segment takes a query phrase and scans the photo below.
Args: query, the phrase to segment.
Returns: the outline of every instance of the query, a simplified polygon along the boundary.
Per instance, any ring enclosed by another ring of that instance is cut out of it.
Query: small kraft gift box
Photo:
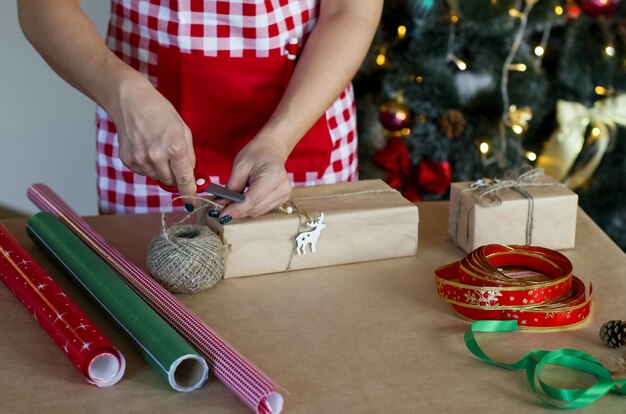
[[[575,248],[576,222],[578,195],[553,178],[543,174],[542,169],[533,169],[508,179],[483,179],[472,182],[459,182],[451,184],[449,221],[448,232],[452,240],[467,253],[486,244],[531,245],[540,246],[556,250]]]
[[[353,182],[294,188],[289,202],[281,208],[259,217],[236,219],[221,227],[215,219],[207,217],[201,221],[217,232],[225,246],[225,278],[231,278],[368,261],[414,255],[417,249],[418,237],[418,207],[381,180],[365,180]]]

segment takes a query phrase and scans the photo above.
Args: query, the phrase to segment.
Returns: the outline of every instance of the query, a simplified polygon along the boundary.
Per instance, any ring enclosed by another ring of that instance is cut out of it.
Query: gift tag
[[[307,226],[313,228],[313,230],[305,231],[299,233],[296,237],[296,251],[298,255],[305,254],[307,253],[307,246],[311,246],[310,247],[311,254],[316,252],[316,245],[322,230],[327,226],[323,223],[324,213],[320,213],[320,216],[315,220],[307,222]]]

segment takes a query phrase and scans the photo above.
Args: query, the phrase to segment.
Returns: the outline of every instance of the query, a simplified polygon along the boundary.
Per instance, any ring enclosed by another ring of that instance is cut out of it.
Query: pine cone
[[[599,335],[602,341],[608,346],[612,348],[618,348],[626,345],[626,321],[616,320],[612,320],[603,324],[599,332]]]
[[[446,137],[450,138],[456,138],[462,135],[465,130],[466,125],[467,121],[464,115],[461,111],[454,109],[448,109],[438,120],[438,125],[441,131]]]

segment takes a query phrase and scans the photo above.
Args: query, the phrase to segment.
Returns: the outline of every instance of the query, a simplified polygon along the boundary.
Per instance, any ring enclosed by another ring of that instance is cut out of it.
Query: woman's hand
[[[241,150],[235,159],[232,174],[226,187],[241,193],[247,186],[248,188],[245,194],[246,200],[241,203],[230,203],[220,212],[220,221],[224,224],[234,218],[248,216],[257,217],[285,203],[289,198],[292,189],[284,166],[288,153],[279,141],[271,139],[264,139],[258,136]]]
[[[130,80],[121,82],[117,103],[114,110],[109,113],[117,128],[119,143],[119,156],[124,165],[136,173],[158,180],[167,185],[176,185],[183,196],[195,196],[197,190],[194,176],[195,158],[190,130],[171,104],[143,77],[136,77]],[[192,198],[187,204],[195,204]]]
[[[254,140],[243,149],[236,158],[231,178],[227,186],[236,191],[242,191],[247,183],[249,187],[244,204],[230,203],[220,214],[222,222],[227,222],[226,216],[238,217],[247,215],[258,216],[287,201],[291,190],[284,167],[288,155],[302,137],[338,97],[356,72],[368,50],[381,15],[383,0],[347,0],[343,1],[321,0],[320,12],[317,23],[308,39],[281,100],[268,121]]]

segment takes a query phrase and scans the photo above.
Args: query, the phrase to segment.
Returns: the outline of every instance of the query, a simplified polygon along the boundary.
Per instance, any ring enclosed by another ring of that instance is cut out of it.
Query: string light
[[[592,138],[596,138],[600,136],[601,133],[600,128],[596,127],[593,127],[591,131],[591,134]]]
[[[525,155],[528,160],[532,162],[534,162],[537,158],[537,154],[531,151],[527,151]]]
[[[491,158],[495,158],[502,167],[505,162],[505,155],[507,151],[508,142],[507,141],[506,126],[510,124],[509,116],[510,98],[508,89],[509,77],[513,61],[523,41],[528,21],[528,16],[538,0],[526,0],[522,13],[516,9],[510,9],[509,13],[512,17],[516,17],[520,20],[509,52],[502,66],[500,85],[500,91],[502,99],[502,112],[499,133],[499,144],[497,147],[497,153]],[[523,133],[524,129],[521,125],[517,124],[521,128],[516,128]],[[519,70],[523,67],[515,65],[514,68]],[[521,5],[522,4],[521,0],[516,3]],[[524,64],[524,70],[526,69]]]
[[[451,58],[459,70],[463,71],[467,69],[467,64],[462,60],[454,56],[451,57]]]
[[[421,84],[423,81],[423,77],[418,75],[418,76],[415,77],[415,82],[419,84]]]
[[[386,48],[384,47],[382,47],[379,52],[379,53],[376,58],[376,64],[380,65],[378,66],[382,66],[385,64],[386,60]]]
[[[539,44],[535,49],[535,54],[537,57],[535,60],[535,66],[537,71],[539,71],[541,67],[543,58],[546,50],[549,38],[551,33],[552,26],[549,22],[545,27],[542,36],[541,40]]]
[[[481,142],[479,146],[479,149],[482,154],[487,154],[489,151],[490,147],[488,143],[486,142]]]
[[[613,57],[615,54],[615,49],[613,45],[607,45],[605,49],[605,52],[607,56]]]
[[[602,86],[599,85],[594,88],[596,94],[599,95],[606,95],[607,93],[607,89]]]
[[[446,60],[449,62],[453,62],[459,70],[463,71],[467,69],[467,64],[456,56],[454,54],[454,45],[456,34],[456,30],[454,25],[450,25],[449,28],[448,40],[447,49]],[[457,15],[452,15],[451,18],[454,23],[456,21],[452,18]]]
[[[514,133],[518,134],[516,135],[521,135],[524,131],[523,127],[521,125],[517,124],[513,124],[511,127]]]
[[[508,65],[508,69],[514,71],[523,72],[527,70],[527,66],[523,63],[519,63],[517,64],[510,64]]]
[[[453,24],[455,24],[459,21],[459,17],[455,14],[451,14],[450,18]]]
[[[563,7],[559,5],[557,5],[554,9],[556,15],[561,16],[564,12]]]
[[[399,39],[403,39],[406,36],[407,30],[406,26],[402,25],[400,25],[397,30],[397,35]]]

